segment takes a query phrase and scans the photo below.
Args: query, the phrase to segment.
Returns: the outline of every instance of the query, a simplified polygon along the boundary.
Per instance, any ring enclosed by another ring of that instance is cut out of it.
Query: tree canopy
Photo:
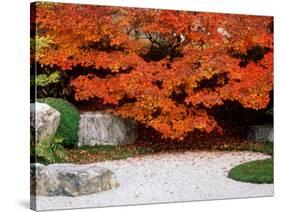
[[[36,35],[34,39],[41,41],[36,47],[34,60],[42,66],[55,67],[63,73],[70,73],[74,70],[81,70],[79,76],[72,77],[69,83],[73,88],[76,101],[99,99],[106,105],[114,105],[108,111],[114,114],[132,118],[159,131],[164,137],[174,139],[182,139],[187,133],[196,130],[210,132],[214,130],[223,131],[215,119],[208,111],[215,106],[222,105],[228,100],[239,102],[243,107],[257,110],[266,108],[270,100],[269,95],[273,88],[273,18],[265,16],[239,15],[151,9],[143,9],[55,3],[41,3],[36,5],[34,17]]]

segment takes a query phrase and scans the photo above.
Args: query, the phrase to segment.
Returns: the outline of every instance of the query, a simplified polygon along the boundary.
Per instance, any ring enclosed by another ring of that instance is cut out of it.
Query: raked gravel
[[[246,152],[207,152],[203,151],[197,152],[188,152],[183,153],[163,154],[154,155],[134,158],[130,158],[125,160],[98,162],[97,165],[110,169],[116,174],[120,186],[116,189],[88,195],[76,197],[68,197],[64,196],[46,197],[39,196],[36,198],[37,210],[47,210],[77,208],[98,207],[120,205],[142,204],[168,202],[173,202],[235,198],[273,196],[273,184],[255,184],[239,182],[232,180],[227,177],[228,171],[233,167],[238,164],[254,160],[269,158],[269,156],[258,153]]]

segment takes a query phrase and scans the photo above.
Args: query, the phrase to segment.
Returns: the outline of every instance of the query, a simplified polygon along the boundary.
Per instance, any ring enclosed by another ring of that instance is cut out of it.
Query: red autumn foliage
[[[37,62],[43,65],[59,67],[63,72],[71,72],[76,67],[90,69],[92,73],[82,74],[71,81],[77,101],[86,100],[90,101],[94,98],[102,99],[104,104],[112,104],[116,106],[109,112],[125,117],[133,118],[139,122],[152,127],[167,137],[174,139],[182,139],[186,134],[196,129],[208,132],[221,129],[215,119],[208,113],[208,109],[223,104],[228,100],[240,102],[244,107],[257,110],[265,108],[270,101],[269,94],[273,87],[273,50],[272,17],[243,15],[237,15],[179,11],[125,8],[69,4],[54,4],[47,3],[37,5],[36,15],[37,33],[52,40],[52,44],[40,51]],[[256,60],[250,60],[241,66],[241,55],[247,56],[248,51],[256,47],[262,49],[261,57]],[[99,73],[106,73],[102,77]]]

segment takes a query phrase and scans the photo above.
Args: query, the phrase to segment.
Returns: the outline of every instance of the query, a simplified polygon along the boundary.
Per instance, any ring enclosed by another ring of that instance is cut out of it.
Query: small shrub
[[[45,162],[50,162],[52,163],[58,160],[65,160],[69,157],[67,157],[67,153],[64,148],[62,144],[63,144],[63,138],[59,138],[54,136],[51,136],[41,141],[35,146],[34,150],[36,157],[42,158],[43,159],[47,161]]]
[[[64,138],[63,143],[64,146],[71,147],[75,146],[77,142],[78,138],[79,118],[79,111],[71,104],[65,100],[57,98],[45,98],[43,99],[39,99],[36,101],[43,103],[45,103],[53,107],[59,111],[61,115],[60,118],[60,124],[57,131],[56,136]]]
[[[36,83],[36,86],[44,87],[49,85],[52,84],[59,82],[60,76],[58,71],[56,71],[48,75],[46,74],[41,74],[37,75],[35,79]]]

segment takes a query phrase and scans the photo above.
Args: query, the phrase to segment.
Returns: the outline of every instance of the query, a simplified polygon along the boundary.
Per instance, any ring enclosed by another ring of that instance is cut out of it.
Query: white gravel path
[[[155,155],[116,161],[109,161],[96,163],[96,165],[108,168],[115,172],[118,181],[120,185],[117,189],[78,197],[67,197],[63,196],[49,197],[37,197],[36,201],[38,210],[46,210],[93,207],[152,203],[206,200],[233,198],[273,196],[273,184],[255,184],[238,182],[227,178],[227,174],[230,169],[236,165],[248,161],[267,158],[270,157],[259,153],[245,152],[201,152],[191,152]]]

